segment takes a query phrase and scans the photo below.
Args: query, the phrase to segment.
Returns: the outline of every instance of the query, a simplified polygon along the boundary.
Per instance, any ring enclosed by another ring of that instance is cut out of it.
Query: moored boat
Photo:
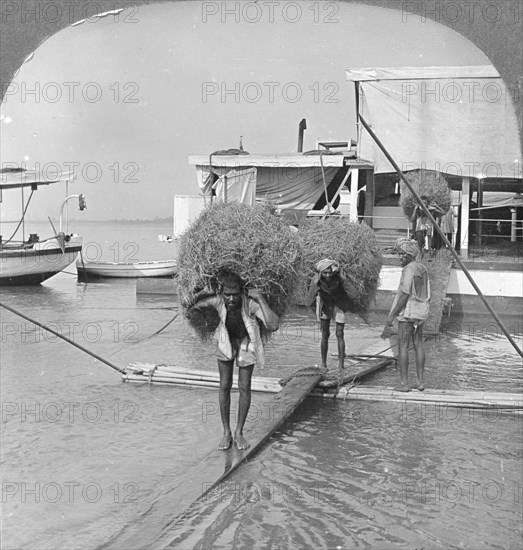
[[[11,237],[5,241],[0,237],[0,286],[17,285],[36,285],[48,279],[68,267],[76,258],[82,247],[82,237],[75,234],[67,234],[62,231],[62,216],[64,207],[70,199],[75,198],[79,199],[79,209],[83,211],[86,207],[84,195],[72,195],[65,198],[61,206],[59,231],[57,232],[51,222],[55,235],[49,238],[41,240],[37,234],[31,234],[26,241],[23,224],[26,212],[31,196],[24,205],[20,223]],[[44,178],[36,172],[20,168],[5,168],[0,170],[1,176],[0,191],[14,189],[22,189],[29,187],[33,193],[39,186],[64,181],[67,177],[62,175],[53,179]],[[22,241],[15,241],[14,236],[22,224],[23,232]]]
[[[38,284],[55,275],[73,263],[82,248],[82,237],[75,235],[58,235],[43,241],[32,243],[23,243],[3,246],[0,251],[0,285],[31,285]]]
[[[121,262],[83,261],[79,258],[76,264],[79,278],[132,278],[173,277],[177,272],[177,260],[166,260],[135,262]]]

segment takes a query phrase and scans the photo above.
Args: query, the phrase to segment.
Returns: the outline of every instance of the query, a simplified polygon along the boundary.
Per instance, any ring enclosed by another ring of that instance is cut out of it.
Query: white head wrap
[[[396,249],[409,255],[415,258],[419,253],[419,247],[416,241],[411,239],[403,238],[399,238],[396,242]]]
[[[333,273],[338,271],[339,269],[339,263],[334,260],[329,259],[325,258],[318,262],[316,266],[316,270],[321,274],[321,272],[329,268],[329,267],[333,267],[332,268]]]

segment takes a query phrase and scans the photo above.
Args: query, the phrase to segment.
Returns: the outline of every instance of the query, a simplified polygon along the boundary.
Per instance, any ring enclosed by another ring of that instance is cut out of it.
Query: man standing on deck
[[[316,266],[317,275],[313,277],[309,290],[309,296],[308,303],[309,307],[316,303],[316,313],[317,319],[320,324],[321,336],[320,350],[323,369],[327,369],[328,344],[330,335],[330,320],[334,320],[336,324],[336,334],[338,345],[339,371],[344,369],[345,348],[344,327],[346,320],[346,314],[349,310],[351,300],[357,297],[357,289],[343,277],[337,262],[330,259],[322,259]]]
[[[267,330],[273,332],[279,329],[279,318],[270,308],[260,292],[250,288],[246,294],[244,290],[244,284],[240,277],[233,272],[220,277],[220,294],[200,299],[190,307],[195,308],[213,307],[217,310],[220,320],[214,336],[217,343],[217,359],[220,379],[219,396],[220,413],[223,426],[223,437],[217,449],[228,450],[234,442],[239,450],[246,450],[249,446],[243,435],[243,430],[251,402],[251,378],[256,360],[263,368],[265,361],[264,351],[257,319],[262,321]],[[239,368],[238,380],[239,398],[237,425],[233,439],[230,424],[230,396],[233,378],[233,369],[235,362]]]
[[[423,346],[423,324],[429,314],[430,292],[430,284],[426,267],[417,260],[420,250],[416,241],[403,238],[397,240],[396,247],[400,257],[403,268],[397,294],[396,295],[382,334],[381,338],[389,338],[392,333],[392,326],[394,319],[398,318],[398,344],[399,348],[398,361],[401,384],[396,390],[406,392],[411,391],[408,382],[408,353],[411,340],[415,350],[417,381],[417,390],[424,391],[424,385],[423,378],[425,362],[425,354]]]

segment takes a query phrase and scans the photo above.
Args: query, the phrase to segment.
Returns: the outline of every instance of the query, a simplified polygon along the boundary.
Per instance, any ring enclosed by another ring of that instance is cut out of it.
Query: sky
[[[76,177],[68,192],[86,194],[88,210],[69,216],[89,220],[165,218],[173,215],[173,195],[199,194],[194,167],[188,164],[188,154],[208,155],[215,150],[237,147],[242,135],[244,149],[252,153],[284,153],[297,151],[298,124],[303,117],[308,121],[303,150],[315,149],[317,140],[347,140],[356,138],[354,86],[344,78],[346,68],[489,64],[488,58],[473,44],[447,27],[411,16],[405,21],[400,11],[361,5],[315,2],[246,3],[234,2],[181,2],[134,7],[117,15],[109,15],[66,28],[45,41],[22,66],[10,85],[0,109],[0,164],[42,169],[49,175],[74,169]],[[36,191],[27,220],[57,219],[66,188],[62,183]],[[0,213],[2,221],[20,218],[20,195],[13,191],[4,193]]]

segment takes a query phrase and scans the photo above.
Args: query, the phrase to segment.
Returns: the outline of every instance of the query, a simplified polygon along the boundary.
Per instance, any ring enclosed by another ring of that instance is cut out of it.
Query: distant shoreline
[[[144,219],[108,219],[104,220],[86,219],[75,219],[69,218],[69,224],[74,223],[136,223],[159,224],[172,224],[174,220],[173,216],[166,218]],[[48,219],[30,219],[25,222],[26,224],[35,223],[48,223]],[[21,220],[17,219],[15,220],[1,220],[1,224],[17,224]]]

